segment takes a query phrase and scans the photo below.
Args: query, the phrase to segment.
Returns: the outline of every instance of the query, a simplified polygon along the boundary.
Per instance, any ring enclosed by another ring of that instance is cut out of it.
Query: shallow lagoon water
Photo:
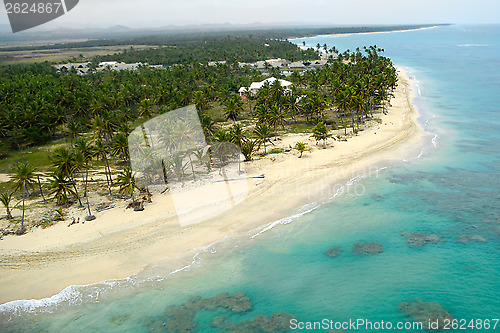
[[[304,40],[308,46],[328,44],[342,50],[359,46],[377,44],[398,65],[408,70],[420,93],[414,101],[421,112],[420,122],[430,134],[425,136],[422,153],[382,170],[366,179],[358,179],[343,195],[316,206],[308,206],[310,212],[285,221],[251,239],[258,231],[216,244],[198,255],[191,266],[175,274],[163,276],[159,267],[155,279],[136,278],[93,286],[82,287],[67,300],[31,311],[24,310],[30,301],[17,303],[19,308],[2,313],[1,331],[45,332],[128,332],[173,331],[167,309],[170,305],[181,306],[197,295],[216,308],[198,308],[192,319],[198,332],[224,332],[211,324],[215,317],[226,317],[224,324],[250,322],[262,314],[288,313],[303,321],[364,319],[372,321],[404,322],[412,320],[398,308],[400,303],[419,300],[439,303],[457,319],[498,319],[500,306],[500,149],[500,95],[500,26],[453,26],[419,31],[341,36],[323,36],[293,40],[299,45]],[[253,304],[250,311],[236,313],[227,308],[217,307],[212,298],[222,292],[243,292]],[[400,231],[439,235],[442,241],[418,247],[410,247]],[[375,255],[359,256],[350,251],[354,243],[374,241],[383,244],[384,252]],[[338,257],[329,257],[324,251],[335,247],[343,249]],[[500,332],[500,322],[495,329],[474,331]],[[368,332],[372,330],[360,329],[355,332]]]

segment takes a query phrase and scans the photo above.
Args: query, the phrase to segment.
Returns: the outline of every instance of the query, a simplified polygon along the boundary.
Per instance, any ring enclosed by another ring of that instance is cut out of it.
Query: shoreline
[[[419,114],[415,106],[410,102],[414,97],[408,77],[399,67],[400,79],[389,113],[383,116],[381,124],[366,128],[359,136],[352,137],[346,142],[328,141],[329,148],[323,149],[322,144],[316,145],[310,134],[300,135],[295,134],[282,137],[276,145],[287,147],[299,141],[307,142],[312,149],[299,159],[296,151],[279,154],[270,154],[263,158],[245,164],[249,176],[265,173],[265,179],[248,179],[249,192],[247,198],[232,210],[198,224],[183,228],[179,227],[174,212],[165,208],[172,205],[168,197],[155,195],[152,204],[147,205],[145,212],[135,213],[120,207],[97,213],[97,221],[68,227],[61,223],[47,229],[38,229],[21,237],[8,236],[0,244],[0,257],[6,261],[0,264],[2,271],[0,297],[0,304],[16,300],[51,297],[71,285],[87,285],[113,279],[122,279],[144,271],[159,262],[172,261],[178,264],[172,271],[176,271],[190,263],[194,255],[205,247],[232,236],[265,228],[273,223],[297,213],[297,207],[335,194],[338,188],[354,177],[371,172],[376,164],[389,160],[401,160],[400,156],[407,153],[407,148],[420,141],[422,131],[416,120]]]
[[[303,36],[288,38],[294,40],[304,38],[328,37],[331,36],[349,36],[358,35],[377,34],[388,33],[403,32],[407,32],[425,30],[432,29],[444,26],[448,26],[446,25],[432,25],[434,26],[430,26],[424,27],[411,29],[397,30],[380,31],[366,32],[356,32],[342,33],[322,34],[311,36]]]

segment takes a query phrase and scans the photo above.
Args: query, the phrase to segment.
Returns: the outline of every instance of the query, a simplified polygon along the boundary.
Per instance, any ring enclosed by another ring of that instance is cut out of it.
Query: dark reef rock
[[[338,248],[338,247],[336,248],[332,248],[328,249],[325,253],[330,257],[335,257],[339,256],[342,252],[343,251],[342,248]]]
[[[249,311],[252,306],[251,299],[241,292],[236,292],[232,294],[224,293],[220,293],[213,297],[209,298],[194,297],[183,304],[179,306],[173,305],[168,307],[165,312],[166,316],[148,321],[146,324],[150,332],[197,332],[200,328],[195,320],[197,313],[201,311],[206,311],[229,312],[237,314],[243,313]],[[260,315],[250,321],[249,320],[236,323],[223,315],[217,316],[212,319],[211,326],[222,332],[255,333],[264,332],[281,332],[290,330],[290,320],[295,318],[294,316],[286,313],[276,313],[270,316]]]
[[[423,247],[423,246],[428,244],[429,243],[438,243],[442,240],[439,236],[434,234],[428,235],[423,234],[418,232],[412,233],[401,231],[401,235],[405,237],[406,237],[408,245],[412,247]]]
[[[367,255],[377,254],[383,252],[383,248],[382,244],[376,242],[362,243],[358,243],[360,242],[356,243],[352,246],[352,251],[354,254],[362,256]]]
[[[399,309],[406,314],[411,317],[413,321],[420,322],[422,323],[424,329],[431,330],[438,330],[443,329],[448,320],[450,321],[454,319],[451,314],[447,311],[438,303],[430,302],[417,301],[415,302],[409,302],[411,303],[404,302],[400,304]]]
[[[471,241],[483,243],[487,241],[483,236],[479,235],[461,235],[457,240],[459,243],[466,244],[470,242]]]

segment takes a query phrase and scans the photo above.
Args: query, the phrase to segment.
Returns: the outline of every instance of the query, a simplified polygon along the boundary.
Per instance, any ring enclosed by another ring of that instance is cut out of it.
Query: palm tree
[[[121,132],[115,135],[112,142],[111,146],[112,150],[112,156],[117,156],[121,155],[124,162],[125,164],[130,159],[128,145],[128,138],[126,134]]]
[[[123,171],[117,176],[117,181],[119,186],[119,191],[120,193],[124,192],[130,194],[133,202],[135,203],[134,190],[135,192],[135,189],[141,190],[140,189],[136,184],[134,175],[133,175],[131,167],[125,167]]]
[[[82,156],[81,160],[81,164],[77,161],[75,153],[66,148],[59,148],[55,150],[52,163],[56,168],[62,175],[63,177],[67,177],[72,185],[77,198],[79,203],[79,209],[84,207],[80,199],[76,186],[73,175],[77,172],[83,163],[84,160]]]
[[[21,227],[18,231],[19,235],[20,234],[24,233],[24,227],[25,205],[26,190],[30,187],[33,187],[35,175],[35,168],[26,163],[20,162],[17,165],[15,172],[11,179],[15,182],[14,191],[20,190],[22,188],[23,207],[22,216]]]
[[[105,165],[105,173],[106,179],[108,186],[109,195],[112,196],[111,190],[111,186],[113,185],[111,176],[111,172],[108,161],[108,148],[101,140],[97,140],[95,143],[96,155],[97,157],[103,161],[104,161]]]
[[[328,134],[328,130],[326,126],[323,122],[319,122],[313,129],[313,136],[317,142],[321,140],[323,140],[323,146],[325,149],[326,144],[326,140],[331,136]]]
[[[235,124],[230,128],[229,132],[231,137],[230,142],[235,144],[239,147],[241,148],[243,141],[245,138],[242,126],[239,124]]]
[[[57,171],[51,174],[50,186],[51,190],[50,194],[53,195],[56,200],[58,205],[62,205],[67,203],[69,194],[74,195],[75,193],[72,187],[72,182],[66,178],[66,177],[61,171]]]
[[[296,89],[292,89],[292,93],[288,94],[285,95],[285,105],[289,112],[290,112],[292,119],[296,119],[293,117],[297,114],[300,114],[302,111],[302,105],[300,97],[297,91],[293,91]]]
[[[176,153],[175,155],[170,158],[169,163],[173,171],[177,178],[179,182],[183,181],[184,175],[185,175],[185,171],[189,164],[185,163],[184,163],[182,155],[180,153]]]
[[[94,133],[92,139],[93,141],[100,140],[104,139],[106,134],[105,125],[103,119],[99,116],[95,116],[91,121],[91,126]]]
[[[276,131],[276,127],[280,124],[284,130],[285,115],[281,112],[280,111],[277,105],[273,105],[269,110],[268,114],[269,120],[269,125],[273,127],[275,132]]]
[[[78,138],[75,142],[75,151],[82,154],[84,158],[85,167],[86,173],[84,181],[85,185],[84,196],[85,198],[87,195],[87,188],[88,176],[88,172],[90,165],[89,165],[91,161],[95,155],[95,151],[94,147],[90,144],[90,142],[82,138]]]
[[[200,115],[200,122],[206,139],[207,139],[212,135],[214,134],[215,130],[215,121],[209,116],[203,113],[201,114]]]
[[[227,100],[224,104],[225,108],[225,112],[226,120],[230,119],[234,121],[238,120],[239,114],[242,110],[242,106],[243,104],[240,97],[237,95],[232,94]]]
[[[268,126],[264,124],[261,124],[256,126],[253,133],[256,135],[257,139],[257,146],[258,144],[257,151],[263,143],[264,146],[264,154],[266,154],[266,143],[271,143],[272,145],[272,141],[269,139],[273,136],[272,135]]]
[[[341,113],[345,132],[345,135],[347,135],[347,117],[346,112],[349,107],[349,100],[348,91],[346,90],[347,91],[341,90],[343,91],[339,91],[335,98],[336,100],[336,106],[339,112]]]
[[[6,192],[2,192],[0,195],[0,201],[4,206],[6,208],[7,214],[7,219],[12,219],[13,217],[11,214],[10,208],[9,207],[13,194],[13,192],[8,193]]]
[[[295,146],[295,149],[300,152],[299,158],[301,158],[303,154],[303,152],[309,150],[307,147],[306,143],[302,142],[297,142]]]
[[[149,99],[145,99],[140,102],[139,113],[140,116],[146,119],[150,118],[152,115],[152,104]]]
[[[210,108],[210,103],[208,98],[206,94],[202,91],[196,91],[194,92],[193,93],[193,98],[196,109],[201,113],[203,113]]]
[[[37,181],[39,186],[40,193],[42,197],[43,203],[47,203],[47,201],[44,196],[42,186],[41,187],[40,175],[38,174],[35,176],[37,177]]]
[[[75,163],[75,172],[79,170],[81,174],[82,179],[84,182],[84,197],[86,197],[86,203],[89,215],[85,218],[88,221],[94,220],[96,218],[91,213],[90,209],[89,200],[87,192],[87,178],[85,178],[83,174],[83,170],[84,168],[87,176],[88,176],[89,161],[85,153],[80,150],[78,150],[74,153]]]
[[[82,131],[80,124],[76,121],[72,119],[71,119],[66,122],[65,127],[65,131],[68,136],[70,139],[71,146],[73,146],[73,140],[77,137],[79,136]]]
[[[252,155],[255,150],[255,146],[257,145],[257,140],[246,140],[242,142],[241,148],[241,152],[244,156],[245,157],[245,161],[249,161],[252,159]]]

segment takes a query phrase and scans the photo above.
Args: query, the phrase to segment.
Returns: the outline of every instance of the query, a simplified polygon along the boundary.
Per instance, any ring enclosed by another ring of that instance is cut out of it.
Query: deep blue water
[[[304,40],[309,47],[324,43],[342,50],[377,44],[399,66],[408,70],[420,93],[414,101],[421,113],[420,122],[430,134],[425,137],[421,156],[379,171],[375,176],[358,181],[363,191],[351,191],[286,224],[281,224],[253,239],[247,235],[214,247],[199,255],[191,268],[162,280],[137,283],[131,280],[81,288],[79,297],[47,308],[50,313],[28,314],[19,311],[8,324],[2,323],[4,331],[69,332],[133,332],[166,331],[175,316],[165,314],[169,305],[180,306],[196,295],[209,299],[202,310],[199,306],[193,319],[199,332],[224,332],[210,325],[214,317],[221,316],[232,322],[252,321],[260,314],[289,313],[304,321],[364,319],[372,321],[406,322],[412,320],[397,307],[403,302],[437,302],[456,319],[499,319],[500,312],[500,117],[500,26],[452,26],[419,31],[341,36],[324,36],[294,40],[299,45]],[[244,292],[252,302],[251,310],[240,314],[215,306],[214,296],[221,292]],[[442,241],[417,248],[409,246],[400,231],[438,235]],[[373,242],[381,243],[385,250],[378,255],[356,256],[350,249],[355,242]],[[330,258],[324,252],[333,246],[344,249],[338,257]],[[500,332],[500,322],[495,329],[453,330],[448,332]],[[190,315],[182,311],[176,315],[182,323],[190,321]],[[365,328],[346,332],[370,332]]]

